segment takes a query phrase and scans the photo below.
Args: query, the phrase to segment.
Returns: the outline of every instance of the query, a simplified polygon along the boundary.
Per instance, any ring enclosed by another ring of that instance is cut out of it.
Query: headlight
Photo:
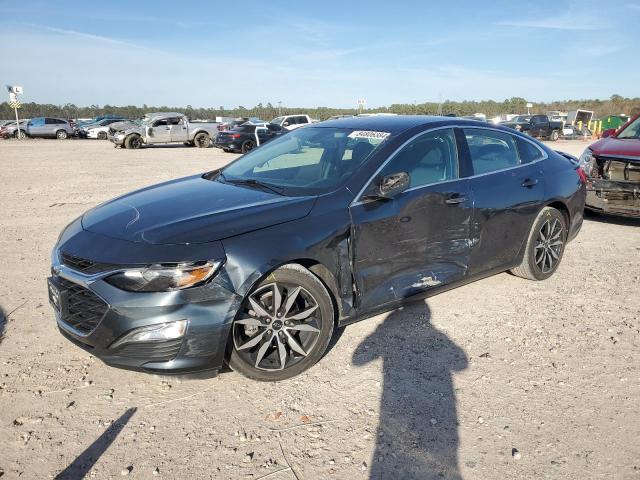
[[[218,261],[209,261],[204,262],[177,264],[157,264],[144,268],[127,270],[110,276],[105,279],[111,285],[124,290],[136,292],[156,292],[180,290],[203,284],[217,272],[222,262]]]
[[[587,148],[579,158],[579,165],[586,174],[590,176],[591,175],[594,159],[594,157],[591,149]]]

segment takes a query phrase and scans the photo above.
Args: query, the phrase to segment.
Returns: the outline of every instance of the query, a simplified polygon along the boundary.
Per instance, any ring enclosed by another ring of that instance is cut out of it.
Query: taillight
[[[580,167],[576,168],[576,170],[581,182],[586,185],[589,183],[589,179],[587,175],[584,170]]]
[[[242,135],[238,133],[234,133],[236,134],[232,134],[232,138],[237,139],[241,138]]]

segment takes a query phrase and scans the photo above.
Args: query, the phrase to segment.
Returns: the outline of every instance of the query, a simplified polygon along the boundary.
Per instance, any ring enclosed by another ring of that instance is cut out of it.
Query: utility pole
[[[282,107],[282,101],[279,101],[277,102],[278,106],[278,116],[281,116],[282,114],[282,110],[281,105]]]

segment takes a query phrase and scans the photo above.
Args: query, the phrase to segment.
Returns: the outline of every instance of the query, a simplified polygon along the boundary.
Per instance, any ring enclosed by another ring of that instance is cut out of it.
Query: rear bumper
[[[621,182],[597,179],[593,179],[587,191],[586,208],[591,210],[609,214],[632,217],[640,217],[640,184],[633,182]]]
[[[241,150],[241,146],[236,144],[233,142],[228,142],[220,141],[216,140],[213,145],[214,147],[224,149],[226,150],[239,151]]]

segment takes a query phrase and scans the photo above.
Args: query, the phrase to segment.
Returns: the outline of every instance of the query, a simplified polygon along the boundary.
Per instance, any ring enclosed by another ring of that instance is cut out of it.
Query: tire
[[[68,133],[64,130],[58,130],[56,133],[56,138],[60,140],[66,140],[68,137]]]
[[[105,132],[98,132],[97,137],[98,140],[107,140],[107,133]]]
[[[246,140],[242,145],[241,150],[242,154],[247,153],[255,148],[255,142],[251,140]]]
[[[210,136],[205,132],[199,132],[201,133],[196,134],[193,141],[194,145],[200,148],[208,148],[210,143]]]
[[[127,137],[126,136],[124,143],[125,148],[130,149],[137,149],[141,148],[142,144],[141,136],[137,135],[131,135]]]
[[[564,215],[556,209],[551,207],[545,207],[539,214],[532,227],[528,237],[522,262],[519,266],[511,270],[514,275],[531,280],[544,280],[550,277],[557,269],[562,259],[567,236],[567,227]]]
[[[296,376],[314,365],[325,353],[334,331],[335,319],[335,311],[332,298],[324,284],[312,272],[297,264],[288,264],[277,269],[262,280],[243,301],[231,328],[228,353],[228,364],[235,371],[251,379],[261,381],[280,381]],[[280,298],[280,308],[274,313],[274,303],[278,291]]]
[[[552,141],[557,141],[559,138],[559,131],[557,130],[552,130],[552,131],[549,136],[549,140]]]
[[[18,130],[16,130],[14,134],[14,138],[22,140],[27,138],[26,132],[22,129]]]

